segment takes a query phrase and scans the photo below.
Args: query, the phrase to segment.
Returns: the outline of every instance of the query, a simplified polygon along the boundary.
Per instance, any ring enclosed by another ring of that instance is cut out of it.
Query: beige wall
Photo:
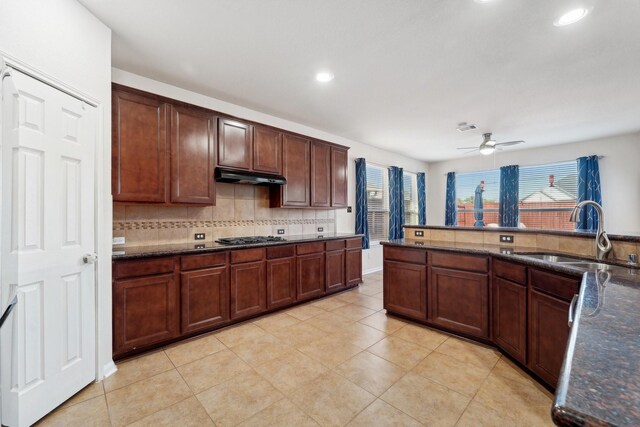
[[[265,235],[277,235],[277,229],[285,229],[285,235],[318,234],[334,233],[335,229],[335,210],[330,210],[269,208],[269,193],[267,187],[248,185],[217,183],[216,188],[217,197],[216,206],[208,207],[118,205],[114,206],[114,220],[113,233],[114,237],[125,237],[127,246],[145,246],[150,245],[203,242],[194,240],[194,233],[205,232],[205,242],[210,242],[222,237]],[[318,232],[317,227],[323,227],[323,232]]]

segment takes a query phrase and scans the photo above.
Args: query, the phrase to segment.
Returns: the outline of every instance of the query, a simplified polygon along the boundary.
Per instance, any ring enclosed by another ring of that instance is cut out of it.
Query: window
[[[521,166],[519,172],[519,197],[520,223],[529,228],[560,230],[574,230],[575,224],[569,221],[570,212],[576,206],[577,192],[577,161],[564,162],[532,166]]]
[[[367,192],[368,214],[368,228],[371,241],[387,240],[389,231],[389,212],[388,189],[388,176],[387,169],[376,165],[367,164],[366,168],[367,176]]]
[[[475,225],[476,221],[481,221],[484,225],[498,223],[499,192],[500,178],[500,174],[499,170],[490,170],[470,173],[460,173],[456,174],[456,191],[458,215],[458,226],[466,226],[471,227]],[[480,185],[483,207],[482,211],[474,209],[476,201],[476,191]],[[478,214],[478,220],[475,219]]]
[[[405,211],[405,224],[418,225],[418,205],[417,182],[417,175],[410,172],[403,172],[404,207]]]

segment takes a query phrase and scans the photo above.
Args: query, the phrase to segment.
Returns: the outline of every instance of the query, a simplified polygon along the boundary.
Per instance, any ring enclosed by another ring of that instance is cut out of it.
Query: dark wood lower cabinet
[[[462,333],[485,339],[489,339],[489,296],[488,275],[433,267],[431,270],[429,288],[429,321],[435,324],[456,332]]]
[[[561,299],[541,293],[535,290],[529,290],[529,317],[528,321],[529,331],[529,361],[527,366],[542,379],[554,388],[557,384],[570,331],[567,322],[570,303]]]
[[[230,298],[230,315],[231,319],[237,319],[253,315],[261,312],[267,309],[266,298],[266,282],[265,277],[266,261],[258,261],[241,264],[231,265],[230,270],[230,289],[231,293]]]
[[[384,308],[389,311],[420,320],[425,320],[427,311],[427,265],[423,265],[393,261],[385,261],[383,266],[384,302]]]
[[[345,252],[346,281],[348,286],[352,285],[356,285],[362,282],[362,248],[356,249],[347,249]]]
[[[321,295],[325,293],[325,254],[323,252],[306,255],[299,255],[297,258],[297,301],[310,299]]]
[[[175,273],[171,273],[130,279],[118,280],[114,281],[114,354],[121,354],[168,340],[178,336],[179,332],[178,303],[178,285]]]
[[[345,271],[345,250],[335,250],[337,251],[326,252],[326,291],[329,292],[341,290],[346,288]]]
[[[494,276],[493,281],[493,335],[496,345],[508,353],[522,364],[526,364],[527,310],[526,306],[527,300],[527,290],[526,286]]]
[[[267,307],[272,308],[289,305],[295,302],[296,298],[296,278],[295,271],[296,265],[294,257],[286,257],[288,258],[272,259],[267,261]]]
[[[181,333],[187,333],[210,328],[216,325],[227,322],[229,318],[229,303],[228,270],[226,266],[211,268],[180,273],[181,279]]]

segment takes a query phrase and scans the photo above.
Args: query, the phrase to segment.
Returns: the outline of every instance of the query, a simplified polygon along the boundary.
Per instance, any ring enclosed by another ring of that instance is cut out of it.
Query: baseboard
[[[382,266],[379,267],[377,267],[364,271],[363,272],[363,276],[369,274],[370,274],[384,270]]]
[[[103,379],[104,379],[112,375],[117,371],[117,367],[113,361],[108,362],[103,368]]]

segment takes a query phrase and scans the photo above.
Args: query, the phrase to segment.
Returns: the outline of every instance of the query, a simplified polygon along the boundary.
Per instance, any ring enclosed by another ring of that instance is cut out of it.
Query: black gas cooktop
[[[281,237],[273,236],[250,236],[246,237],[239,237],[221,238],[216,241],[217,243],[231,245],[236,245],[251,244],[259,243],[278,242],[287,240]]]

